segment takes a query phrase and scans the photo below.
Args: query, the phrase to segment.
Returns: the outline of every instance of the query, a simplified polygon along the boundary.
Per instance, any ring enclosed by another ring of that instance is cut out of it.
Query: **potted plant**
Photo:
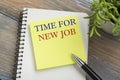
[[[104,27],[103,23],[105,24],[109,23],[113,24],[108,26],[107,24],[108,29],[109,27],[110,29],[112,25],[112,34],[115,36],[120,36],[120,0],[93,0],[91,3],[90,8],[92,12],[93,13],[89,16],[85,18],[90,18],[92,20],[90,24],[90,36],[91,38],[94,34],[98,34],[96,35],[101,36],[99,32],[98,33],[98,29],[102,28]]]

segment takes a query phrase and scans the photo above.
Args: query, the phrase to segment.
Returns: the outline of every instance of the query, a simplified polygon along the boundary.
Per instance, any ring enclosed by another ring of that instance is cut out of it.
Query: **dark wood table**
[[[0,80],[12,80],[11,78],[13,74],[13,69],[14,69],[13,65],[15,61],[15,52],[17,36],[18,23],[19,19],[20,11],[21,11],[23,7],[30,7],[47,9],[62,10],[66,11],[85,12],[89,14],[91,14],[90,13],[89,9],[86,8],[82,6],[81,7],[80,0],[0,0]],[[88,63],[103,79],[104,80],[120,80],[120,41],[111,35],[104,32],[105,31],[100,30],[101,34],[102,32],[102,37],[100,37],[94,36],[94,37],[89,39],[89,50],[88,59]],[[87,80],[91,80],[88,75]]]

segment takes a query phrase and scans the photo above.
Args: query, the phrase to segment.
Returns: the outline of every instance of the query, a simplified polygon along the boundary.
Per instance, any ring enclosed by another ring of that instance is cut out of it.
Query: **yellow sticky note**
[[[82,39],[82,36],[80,30],[80,26],[79,21],[77,16],[63,16],[65,17],[49,19],[47,20],[43,20],[35,22],[31,22],[30,24],[30,28],[31,36],[33,47],[35,57],[36,67],[37,70],[51,68],[61,66],[72,64],[74,64],[74,62],[71,56],[72,52],[73,53],[79,57],[84,61],[86,61],[86,56]]]

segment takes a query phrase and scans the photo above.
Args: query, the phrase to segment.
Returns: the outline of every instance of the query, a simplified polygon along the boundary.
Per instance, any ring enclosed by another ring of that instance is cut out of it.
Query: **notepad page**
[[[78,68],[76,65],[70,65],[59,67],[54,68],[50,69],[40,70],[40,71],[35,69],[35,61],[33,52],[31,39],[30,34],[29,27],[29,23],[33,21],[42,20],[59,17],[73,15],[73,14],[77,15],[80,20],[81,28],[82,35],[86,53],[88,52],[88,26],[89,20],[87,19],[82,18],[88,15],[85,13],[70,12],[64,11],[47,10],[42,9],[38,9],[28,8],[27,21],[25,37],[25,41],[23,57],[22,67],[21,74],[21,78],[16,79],[19,80],[85,80],[86,78],[85,79],[85,74],[83,70]],[[87,57],[87,54],[86,55]]]

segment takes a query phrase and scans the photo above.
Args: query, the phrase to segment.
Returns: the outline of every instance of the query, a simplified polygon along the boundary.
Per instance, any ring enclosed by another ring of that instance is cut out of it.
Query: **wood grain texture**
[[[20,12],[24,6],[25,7],[39,8],[46,9],[63,10],[68,11],[83,12],[87,12],[89,15],[90,13],[89,9],[87,9],[83,7],[79,4],[79,0],[0,0],[0,78],[4,80],[11,80],[12,73],[13,71],[13,67],[15,55],[15,46],[17,38],[17,31],[18,23]],[[103,79],[104,80],[120,80],[120,45],[120,41],[114,37],[101,31],[102,35],[102,37],[100,38],[96,36],[92,38],[89,39],[89,50],[88,59],[88,63]],[[91,80],[88,76],[87,79],[87,80]]]
[[[9,80],[12,76],[13,68],[15,57],[15,52],[16,44],[15,46],[17,38],[17,33],[16,35],[17,31],[17,25],[18,25],[16,21],[2,14],[0,14],[0,78],[4,78],[5,80]]]
[[[120,41],[114,37],[110,35],[105,33],[106,32],[101,31],[103,36],[101,38],[97,37],[95,37],[91,39],[90,38],[89,45],[89,57],[88,62],[89,60],[89,64],[99,75],[100,73],[101,77],[103,77],[103,80],[120,80],[120,75],[119,77],[120,73]]]
[[[53,0],[55,1],[51,0],[28,0],[30,1],[26,0],[22,0],[24,1],[18,0],[8,0],[10,1],[6,0],[0,0],[0,11],[1,9],[0,13],[1,12],[5,14],[8,14],[10,17],[15,18],[19,18],[20,9],[21,11],[22,9],[22,8],[26,7],[30,7],[39,8],[46,9],[61,10],[72,11],[87,12],[89,13],[89,11],[78,4],[76,6],[76,2],[73,0],[74,1],[68,0]]]

